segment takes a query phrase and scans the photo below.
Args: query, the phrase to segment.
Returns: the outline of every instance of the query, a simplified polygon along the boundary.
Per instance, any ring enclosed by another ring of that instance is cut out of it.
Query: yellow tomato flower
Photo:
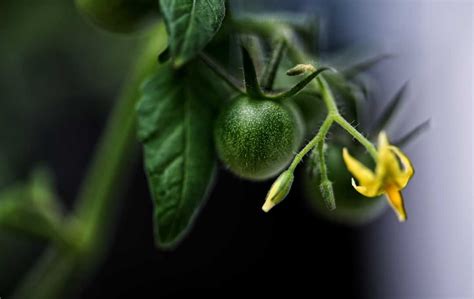
[[[346,147],[343,150],[343,158],[348,169],[357,180],[359,185],[352,178],[352,185],[358,192],[367,197],[374,197],[385,194],[389,203],[397,215],[400,222],[407,220],[406,213],[403,201],[403,197],[400,191],[407,185],[414,173],[414,170],[410,160],[400,149],[390,144],[385,133],[381,132],[378,138],[378,153],[376,161],[376,166],[375,173],[350,155]]]

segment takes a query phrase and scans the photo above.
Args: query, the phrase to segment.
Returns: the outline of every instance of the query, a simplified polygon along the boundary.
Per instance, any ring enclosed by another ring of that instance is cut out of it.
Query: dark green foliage
[[[212,179],[216,161],[212,138],[213,109],[210,100],[215,94],[207,83],[196,76],[182,72],[176,73],[169,64],[159,69],[144,85],[142,98],[137,108],[139,120],[138,136],[144,145],[145,166],[154,203],[155,208],[154,215],[157,244],[164,247],[172,246],[184,235],[204,200]]]
[[[80,12],[86,16],[90,21],[101,28],[112,32],[125,33],[136,31],[143,27],[152,16],[157,16],[159,12],[158,1],[156,0],[76,0],[76,4]]]
[[[251,97],[256,99],[258,98],[262,98],[263,94],[260,86],[259,81],[257,76],[256,67],[248,50],[243,46],[241,46],[242,58],[244,78],[246,93]]]
[[[167,28],[169,39],[169,44],[170,52],[174,62],[174,67],[180,67],[196,56],[211,40],[220,28],[225,15],[225,5],[224,0],[161,0],[160,5]]]
[[[17,184],[6,189],[0,193],[0,228],[30,235],[48,240],[52,239],[56,241],[60,238],[58,231],[62,220],[62,214],[58,204],[50,174],[47,170],[40,168],[33,172],[28,183]]]
[[[376,136],[379,132],[387,128],[387,127],[394,118],[403,101],[405,97],[408,85],[406,82],[393,97],[384,109],[379,117],[375,122],[371,130],[372,136]]]

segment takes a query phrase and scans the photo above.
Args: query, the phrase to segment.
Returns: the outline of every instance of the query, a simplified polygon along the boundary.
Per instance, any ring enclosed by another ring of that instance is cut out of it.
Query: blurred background
[[[269,215],[262,215],[260,207],[270,183],[248,183],[220,170],[216,186],[192,232],[174,252],[161,252],[153,245],[152,206],[141,165],[137,163],[128,185],[110,250],[96,275],[77,293],[76,298],[123,298],[148,297],[174,298],[185,294],[222,296],[256,294],[269,296],[287,291],[293,296],[364,298],[431,298],[473,298],[473,168],[473,82],[474,4],[470,1],[349,1],[231,1],[236,10],[247,12],[276,11],[312,11],[321,18],[322,30],[320,41],[322,54],[355,49],[395,54],[395,58],[386,61],[371,70],[379,85],[374,96],[383,105],[405,81],[409,80],[408,98],[390,132],[395,135],[405,132],[427,118],[431,118],[431,129],[404,149],[414,162],[417,174],[404,193],[409,217],[407,223],[399,224],[390,210],[366,225],[349,226],[329,221],[315,213],[303,197],[298,180],[289,198]],[[32,168],[41,163],[49,165],[55,174],[57,190],[67,208],[71,206],[85,170],[122,82],[126,77],[139,37],[133,38],[105,33],[90,26],[77,13],[72,1],[52,0],[35,1],[19,0],[1,0],[0,9],[0,187],[25,179]],[[22,236],[0,231],[0,297],[7,298],[22,276],[44,249],[46,244]]]

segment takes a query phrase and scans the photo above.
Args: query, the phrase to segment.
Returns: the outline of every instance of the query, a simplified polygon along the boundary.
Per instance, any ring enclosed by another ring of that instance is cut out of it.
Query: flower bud
[[[292,171],[286,170],[281,174],[273,184],[268,193],[264,204],[262,208],[263,212],[267,212],[284,199],[288,194],[291,188],[294,179],[294,175]]]
[[[316,69],[313,65],[309,64],[299,64],[294,67],[288,70],[286,73],[288,76],[296,76],[301,75],[307,73],[311,73],[316,71]]]
[[[332,182],[328,180],[326,180],[321,182],[320,187],[321,194],[323,198],[327,208],[331,211],[335,209],[336,209],[336,205]]]

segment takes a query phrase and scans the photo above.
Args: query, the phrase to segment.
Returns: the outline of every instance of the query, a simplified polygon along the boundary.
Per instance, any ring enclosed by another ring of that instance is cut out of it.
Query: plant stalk
[[[156,67],[156,56],[166,45],[166,34],[163,24],[161,24],[151,32],[137,61],[131,76],[124,87],[112,112],[90,167],[78,196],[76,209],[69,217],[65,225],[70,234],[75,234],[78,239],[78,248],[71,250],[62,249],[51,245],[23,280],[13,297],[17,299],[47,299],[64,298],[65,292],[79,285],[95,269],[106,250],[110,229],[116,217],[116,209],[119,204],[117,191],[119,182],[126,177],[127,170],[136,147],[135,135],[136,125],[135,105],[139,97],[139,89],[143,81]]]

